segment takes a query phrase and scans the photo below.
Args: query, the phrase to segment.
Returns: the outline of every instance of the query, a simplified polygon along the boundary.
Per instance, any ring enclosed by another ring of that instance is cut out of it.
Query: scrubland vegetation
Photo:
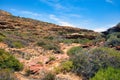
[[[81,80],[120,80],[120,49],[120,24],[119,24],[105,32],[101,33],[95,32],[90,30],[74,28],[66,26],[61,26],[50,23],[35,20],[27,18],[23,18],[10,15],[7,13],[8,14],[1,17],[0,18],[0,47],[4,49],[0,49],[0,80],[17,80],[17,78],[15,74],[15,72],[17,72],[21,75],[26,77],[29,79],[34,79],[37,75],[37,79],[44,80],[63,80],[61,79],[56,79],[56,75],[62,74],[66,75],[67,73],[71,73],[83,79]],[[73,44],[79,44],[79,46],[72,46],[72,48],[68,50],[67,48]],[[25,74],[23,74],[19,73],[22,69]],[[19,62],[20,59],[23,64]],[[50,69],[46,69],[46,67],[48,68]],[[42,78],[40,77],[42,74]],[[64,80],[68,80],[70,79],[66,79]],[[47,71],[50,70],[52,71]]]
[[[73,72],[77,73],[77,74],[86,78],[89,79],[95,76],[96,74],[101,68],[104,69],[111,67],[114,69],[116,69],[116,67],[119,71],[120,67],[120,52],[110,48],[104,47],[100,47],[102,48],[98,48],[90,50],[86,50],[78,48],[73,48],[69,51],[68,52],[69,56],[70,54],[70,61],[72,61],[74,66],[72,69]],[[117,75],[116,73],[116,76],[117,77],[120,77],[118,76]],[[73,53],[74,51],[74,55]],[[98,80],[100,80],[99,78]]]
[[[23,69],[23,65],[11,54],[7,52],[2,49],[0,49],[0,80],[16,80],[16,78],[14,74],[14,71],[19,71]]]

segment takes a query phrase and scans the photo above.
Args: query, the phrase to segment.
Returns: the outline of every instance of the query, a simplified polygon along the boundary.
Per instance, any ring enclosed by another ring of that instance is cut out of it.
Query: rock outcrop
[[[110,34],[114,32],[120,32],[120,23],[117,24],[117,25],[111,28],[104,32],[103,32],[105,35]]]

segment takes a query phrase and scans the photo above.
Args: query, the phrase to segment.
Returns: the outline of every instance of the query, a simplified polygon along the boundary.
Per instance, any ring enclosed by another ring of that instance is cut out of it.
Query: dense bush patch
[[[109,66],[116,68],[120,68],[120,52],[117,51],[113,49],[104,47],[102,48],[98,48],[90,50],[78,49],[74,48],[76,49],[72,48],[72,49],[68,51],[71,53],[68,53],[73,55],[69,57],[71,58],[69,59],[73,62],[73,66],[72,71],[76,73],[81,76],[82,76],[86,79],[88,79],[94,76],[96,72],[98,72],[100,68],[103,68],[104,69],[108,67]],[[72,52],[73,50],[74,54]],[[75,50],[77,51],[74,51]]]
[[[62,62],[60,66],[55,68],[55,73],[57,74],[62,72],[63,73],[70,72],[72,70],[73,66],[73,62],[71,61],[65,61],[63,62]]]
[[[68,50],[67,54],[70,56],[74,55],[80,52],[81,50],[82,52],[82,48],[78,46],[79,47],[74,47],[69,50]]]
[[[108,46],[113,46],[111,47],[118,46],[120,45],[120,32],[113,32],[115,33],[108,34],[106,38],[107,40],[105,45]]]
[[[12,43],[13,47],[18,48],[23,48],[24,46],[21,42],[17,41]]]
[[[0,69],[9,69],[14,71],[18,71],[22,69],[23,67],[23,65],[13,56],[9,53],[4,51],[3,49],[0,49]]]
[[[111,67],[106,68],[108,69],[101,69],[96,73],[94,77],[89,80],[119,80],[120,78],[120,69],[116,69]]]

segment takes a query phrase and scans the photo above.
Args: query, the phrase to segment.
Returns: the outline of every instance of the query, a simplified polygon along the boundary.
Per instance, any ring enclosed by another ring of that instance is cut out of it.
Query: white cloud
[[[63,7],[62,4],[61,5],[59,1],[61,0],[39,0],[42,1],[44,3],[45,3],[50,6],[54,7],[56,9],[65,9],[64,5]]]
[[[65,26],[74,26],[74,25],[68,22],[62,20],[58,18],[54,15],[50,15],[50,19],[54,20],[55,21],[60,25]]]
[[[80,18],[83,17],[79,14],[69,14],[69,16],[76,17],[76,18]]]
[[[113,0],[106,0],[107,3],[109,3],[113,4]]]
[[[39,16],[37,17],[41,16],[41,14],[33,12],[27,11],[19,11],[23,14],[26,14],[34,16]]]
[[[10,10],[12,11],[16,11],[16,9],[11,8]]]
[[[16,13],[25,14],[31,16],[37,16],[37,17],[41,16],[41,14],[29,11],[22,10],[18,10],[11,8],[10,10]]]

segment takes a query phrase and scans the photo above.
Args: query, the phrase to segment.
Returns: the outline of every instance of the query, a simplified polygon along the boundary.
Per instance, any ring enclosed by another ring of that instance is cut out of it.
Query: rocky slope
[[[65,40],[70,41],[68,40],[75,39],[95,39],[96,36],[100,34],[91,30],[87,30],[83,29],[75,28],[67,26],[61,26],[45,22],[35,20],[27,18],[23,18],[15,16],[7,12],[0,10],[0,48],[5,50],[13,54],[20,62],[24,64],[24,68],[23,71],[14,74],[21,80],[37,79],[42,77],[44,76],[46,72],[54,72],[54,68],[59,66],[62,62],[68,60],[69,58],[69,56],[67,54],[67,50],[68,50],[73,47],[77,46],[81,46],[79,45],[81,44],[72,42],[72,43],[68,45],[69,44],[61,43]],[[63,76],[62,77],[62,73],[60,74],[58,74],[58,78],[68,79],[69,80],[73,80],[72,78],[76,77],[76,80],[80,80],[81,78],[72,73],[73,74],[69,74],[69,73]],[[31,72],[26,74],[30,75],[28,77],[24,76],[26,73],[26,69],[27,70]],[[60,54],[55,54],[58,53]],[[73,75],[72,77],[70,76]],[[73,35],[74,33],[74,37]],[[64,54],[61,54],[62,53]]]
[[[25,18],[14,16],[11,14],[2,10],[0,10],[0,49],[4,49],[9,52],[13,54],[22,64],[23,62],[24,67],[23,71],[15,73],[17,77],[21,80],[40,79],[45,76],[46,73],[50,72],[55,73],[59,80],[81,80],[81,77],[78,77],[76,74],[67,72],[69,73],[64,74],[64,72],[56,74],[55,69],[60,66],[62,62],[66,61],[69,59],[69,55],[68,57],[67,52],[70,48],[78,46],[90,48],[92,48],[96,47],[96,43],[98,46],[97,41],[100,43],[104,40],[100,37],[100,34],[91,30],[90,30],[75,28],[67,26],[61,26],[46,22],[44,22],[27,18]],[[27,77],[26,75],[27,73]]]

